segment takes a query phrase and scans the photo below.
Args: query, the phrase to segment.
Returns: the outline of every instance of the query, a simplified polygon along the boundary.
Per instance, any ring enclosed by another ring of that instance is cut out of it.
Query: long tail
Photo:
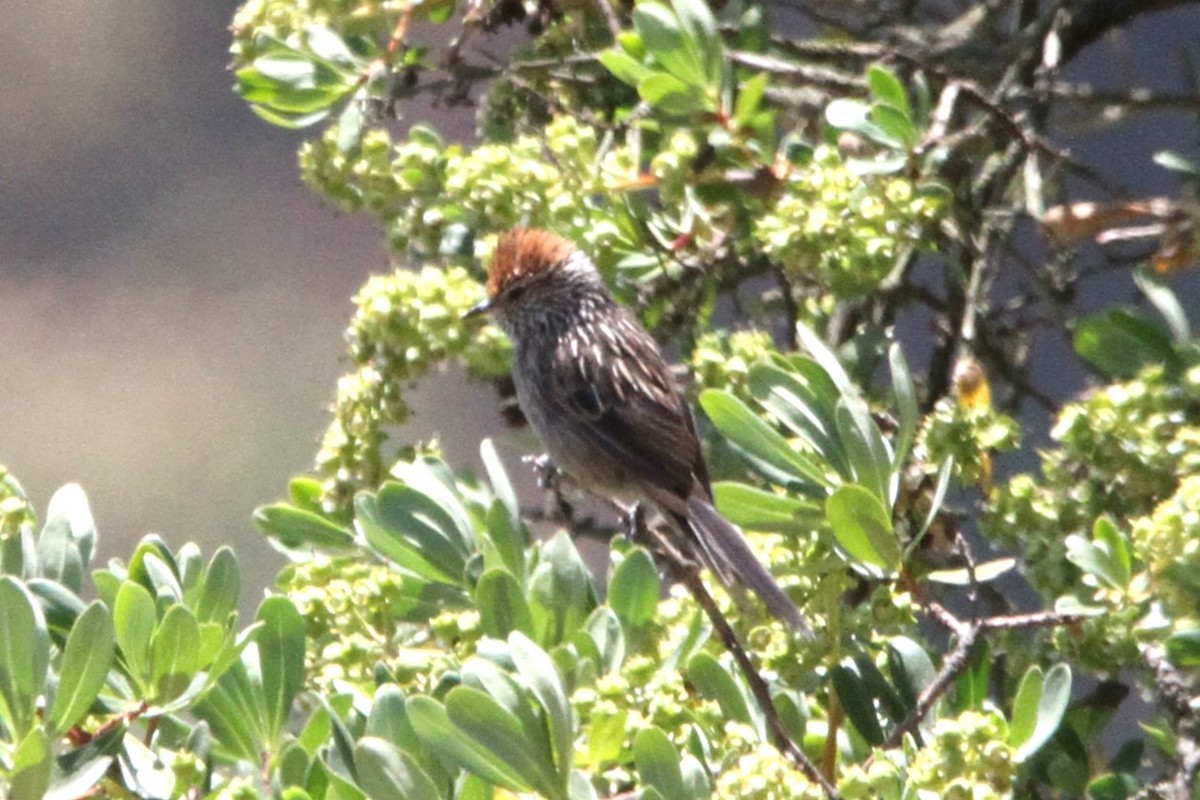
[[[800,611],[758,559],[745,540],[741,531],[721,515],[710,502],[693,494],[686,501],[686,521],[694,533],[710,567],[726,585],[735,580],[744,583],[760,598],[770,612],[806,636],[812,638],[813,634]]]

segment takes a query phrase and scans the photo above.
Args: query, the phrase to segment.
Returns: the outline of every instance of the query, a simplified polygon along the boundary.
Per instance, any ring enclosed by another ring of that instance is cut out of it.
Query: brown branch
[[[631,538],[652,545],[652,549],[659,555],[671,579],[684,585],[708,616],[715,630],[741,671],[763,713],[777,748],[783,754],[812,781],[820,786],[828,798],[835,800],[839,797],[836,787],[807,757],[793,739],[783,723],[775,706],[768,686],[759,673],[739,639],[707,589],[696,566],[679,551],[664,533],[648,531],[639,505],[630,515]]]
[[[1193,694],[1189,680],[1169,661],[1163,648],[1159,645],[1142,645],[1140,649],[1142,656],[1153,671],[1159,696],[1172,720],[1176,740],[1175,744],[1176,772],[1171,778],[1146,787],[1135,797],[1147,800],[1154,798],[1190,798],[1194,796],[1197,776],[1200,771],[1200,746],[1197,742],[1197,736],[1200,731],[1200,717],[1192,706]]]

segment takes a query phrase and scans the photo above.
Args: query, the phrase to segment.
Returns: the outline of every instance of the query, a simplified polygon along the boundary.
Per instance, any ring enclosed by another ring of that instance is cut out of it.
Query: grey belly
[[[625,502],[631,502],[641,498],[642,494],[630,481],[626,471],[607,450],[602,447],[581,427],[587,423],[566,418],[566,411],[559,419],[550,419],[556,407],[552,403],[531,401],[532,394],[539,391],[518,374],[513,374],[517,397],[523,412],[557,467],[568,475],[583,488],[595,494]]]

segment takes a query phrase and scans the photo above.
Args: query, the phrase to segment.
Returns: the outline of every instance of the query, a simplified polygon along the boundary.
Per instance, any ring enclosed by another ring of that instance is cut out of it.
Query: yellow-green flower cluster
[[[775,350],[770,334],[757,330],[730,331],[716,330],[704,333],[697,341],[690,358],[690,367],[697,390],[708,388],[726,389],[738,395],[744,400],[750,400],[746,381],[750,366],[759,361]]]
[[[1016,769],[1013,748],[1007,744],[1008,728],[1006,720],[996,712],[965,711],[958,716],[937,719],[925,747],[916,748],[911,738],[907,738],[902,748],[875,751],[869,765],[851,765],[845,771],[837,786],[845,800],[901,800],[908,797],[952,798],[956,800],[999,800],[1011,797]]]
[[[938,797],[947,800],[1000,800],[1011,796],[1013,779],[1016,771],[1013,749],[1006,743],[1008,734],[1007,723],[999,713],[967,711],[955,718],[941,718],[934,723],[931,741],[916,753],[909,767],[908,786],[922,796]]]
[[[345,36],[362,35],[371,39],[381,26],[385,26],[413,3],[408,0],[307,0],[298,3],[291,0],[245,0],[235,13],[231,26],[234,39],[231,48],[237,67],[247,63],[257,55],[259,43],[268,38],[298,46],[304,31],[315,25],[333,28]]]
[[[925,418],[917,440],[918,456],[923,462],[936,468],[947,456],[954,458],[954,476],[965,485],[989,484],[991,475],[991,453],[998,451],[1012,450],[1019,442],[1019,425],[1013,418],[999,412],[992,407],[970,407],[949,398],[944,398],[937,402],[931,413]]]
[[[597,130],[565,115],[553,118],[540,135],[522,135],[507,143],[486,143],[473,148],[445,144],[430,128],[415,127],[406,142],[394,143],[386,131],[376,129],[367,133],[360,149],[349,154],[339,149],[336,129],[301,147],[301,175],[315,190],[350,210],[367,210],[379,217],[392,251],[471,260],[485,255],[493,243],[487,236],[518,225],[549,228],[575,240],[596,256],[602,269],[612,265],[603,256],[622,236],[611,205],[594,199],[637,174],[633,152],[622,145],[599,152]]]
[[[740,737],[746,745],[736,751],[728,766],[720,771],[716,778],[714,796],[723,800],[818,800],[824,796],[823,791],[809,780],[783,755],[772,745],[760,742],[750,732],[742,731]],[[738,732],[731,730],[728,739],[738,738]]]
[[[35,517],[33,510],[20,484],[4,465],[0,465],[0,537],[6,537],[15,534],[23,524],[33,524]]]
[[[1070,629],[1057,629],[1049,636],[1055,647],[1102,673],[1137,657],[1138,639],[1172,632],[1156,622],[1165,611],[1176,623],[1187,625],[1197,617],[1194,577],[1200,562],[1196,544],[1200,521],[1200,367],[1178,377],[1157,366],[1148,368],[1132,380],[1103,387],[1063,409],[1051,435],[1060,443],[1057,449],[1043,453],[1043,479],[1020,474],[998,489],[983,528],[990,537],[1022,551],[1028,581],[1052,603],[1065,595],[1089,605],[1103,604],[1107,610]],[[1106,515],[1116,522],[1120,535],[1128,536],[1133,560],[1128,586],[1113,588],[1088,579],[1067,559],[1065,541],[1071,533],[1090,541],[1096,520]]]
[[[1168,616],[1177,623],[1194,626],[1200,611],[1196,598],[1196,576],[1200,574],[1200,475],[1193,474],[1184,477],[1175,493],[1161,503],[1149,515],[1133,520],[1131,534],[1135,555],[1145,566],[1145,585],[1154,597],[1161,601]]]
[[[497,328],[488,325],[473,331],[462,323],[462,314],[484,296],[484,288],[463,269],[426,267],[418,272],[400,270],[370,279],[355,299],[356,311],[346,335],[349,353],[355,369],[338,380],[333,419],[325,435],[316,465],[326,482],[325,497],[338,507],[358,488],[372,486],[382,478],[384,426],[404,423],[409,411],[403,395],[408,386],[450,358],[460,358],[475,377],[496,377],[507,373],[510,344]]]
[[[810,163],[793,171],[776,203],[754,224],[753,234],[763,252],[781,264],[794,279],[811,283],[843,296],[859,295],[874,290],[902,256],[921,244],[928,230],[942,212],[944,205],[936,194],[921,190],[904,176],[866,176],[855,173],[834,147],[818,146]]]
[[[1116,520],[1126,520],[1151,514],[1158,505],[1174,495],[1184,479],[1200,473],[1200,367],[1181,376],[1169,376],[1161,366],[1152,366],[1132,380],[1097,389],[1081,401],[1065,406],[1051,434],[1060,447],[1042,454],[1042,480],[1021,474],[997,490],[983,529],[993,539],[1024,550],[1028,579],[1051,600],[1077,587],[1078,570],[1066,562],[1063,541],[1072,532],[1090,538],[1094,521],[1106,513]],[[1143,546],[1140,542],[1152,526],[1142,525],[1134,534],[1134,549],[1152,557],[1160,545]]]
[[[381,663],[397,683],[414,691],[430,691],[446,670],[461,664],[481,635],[477,612],[445,612],[432,620],[428,626],[398,621],[394,612],[396,596],[402,592],[403,575],[387,565],[366,562],[360,557],[318,557],[292,565],[280,575],[280,588],[288,594],[307,623],[308,651],[305,657],[310,684],[328,695],[351,689],[368,693],[375,684],[375,667]]]

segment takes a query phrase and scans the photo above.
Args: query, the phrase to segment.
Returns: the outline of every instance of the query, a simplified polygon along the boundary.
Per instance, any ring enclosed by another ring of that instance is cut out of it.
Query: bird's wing
[[[605,323],[590,322],[566,333],[557,344],[556,362],[571,364],[572,368],[553,370],[556,381],[554,396],[562,413],[574,418],[599,450],[624,467],[627,476],[657,502],[673,497],[679,508],[698,482],[708,494],[708,478],[689,408],[675,387],[670,371],[651,336],[622,310]]]

